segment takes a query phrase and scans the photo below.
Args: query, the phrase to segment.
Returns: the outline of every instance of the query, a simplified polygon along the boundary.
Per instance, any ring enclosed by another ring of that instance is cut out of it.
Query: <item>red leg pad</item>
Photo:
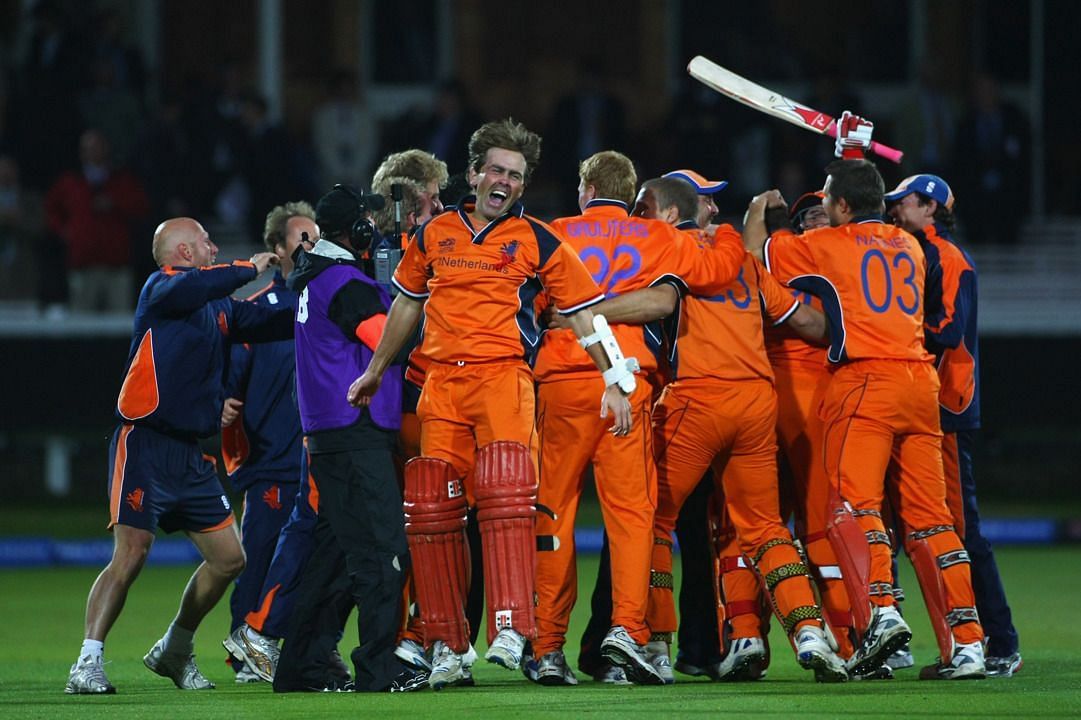
[[[849,597],[854,625],[859,636],[863,636],[869,626],[871,617],[870,584],[870,574],[871,560],[870,548],[865,531],[859,523],[848,505],[836,493],[831,493],[829,506],[830,510],[826,533],[826,537],[834,551],[841,571],[843,583]]]
[[[451,464],[433,458],[419,457],[409,461],[405,467],[404,509],[407,539],[414,569],[413,580],[427,645],[441,639],[453,650],[461,655],[469,649],[469,625],[463,613],[470,574],[469,557],[464,529],[466,523],[467,503],[461,482]]]
[[[478,523],[482,538],[487,606],[487,639],[490,644],[500,629],[512,628],[528,639],[536,638],[534,586],[536,559],[535,522],[537,485],[533,462],[528,448],[520,443],[508,441],[496,441],[478,449],[474,477]]]
[[[940,526],[935,528],[907,533],[905,547],[918,579],[942,658],[952,657],[954,642],[967,643],[983,639],[983,631],[979,623],[972,590],[968,554],[951,526]]]

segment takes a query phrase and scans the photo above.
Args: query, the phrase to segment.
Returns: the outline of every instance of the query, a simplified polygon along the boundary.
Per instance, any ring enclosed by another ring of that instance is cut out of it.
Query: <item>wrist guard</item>
[[[618,343],[604,315],[594,315],[593,321],[594,333],[578,340],[584,349],[598,343],[602,345],[611,367],[601,373],[606,385],[617,385],[626,395],[634,391],[636,384],[634,373],[641,368],[636,358],[625,358]]]

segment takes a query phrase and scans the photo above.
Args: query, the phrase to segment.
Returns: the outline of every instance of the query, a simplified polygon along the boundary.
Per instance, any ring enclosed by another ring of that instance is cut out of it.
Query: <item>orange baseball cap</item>
[[[729,183],[723,180],[712,181],[707,179],[700,174],[692,170],[686,169],[681,169],[666,173],[662,176],[667,178],[671,177],[681,179],[691,184],[699,195],[712,195],[724,189]]]

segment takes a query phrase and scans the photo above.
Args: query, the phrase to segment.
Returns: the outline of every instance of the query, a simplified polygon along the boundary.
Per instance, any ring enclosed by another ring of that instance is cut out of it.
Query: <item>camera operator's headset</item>
[[[334,189],[340,189],[349,195],[356,203],[357,218],[349,230],[349,240],[356,252],[360,253],[369,249],[375,237],[375,229],[374,224],[365,218],[368,208],[359,194],[349,185],[339,183],[334,185]]]

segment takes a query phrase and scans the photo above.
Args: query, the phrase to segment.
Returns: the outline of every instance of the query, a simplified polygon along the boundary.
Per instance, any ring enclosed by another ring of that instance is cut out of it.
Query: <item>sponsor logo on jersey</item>
[[[454,250],[456,242],[455,238],[445,238],[438,241],[438,252],[442,254],[450,252]]]
[[[264,503],[273,510],[280,510],[282,507],[279,486],[275,485],[265,491],[262,496]]]
[[[500,259],[494,269],[501,272],[514,261],[519,247],[519,240],[513,240],[508,243],[504,243],[501,247],[500,252]]]
[[[143,512],[143,503],[145,495],[143,488],[135,488],[134,490],[127,494],[125,501],[135,512]]]

